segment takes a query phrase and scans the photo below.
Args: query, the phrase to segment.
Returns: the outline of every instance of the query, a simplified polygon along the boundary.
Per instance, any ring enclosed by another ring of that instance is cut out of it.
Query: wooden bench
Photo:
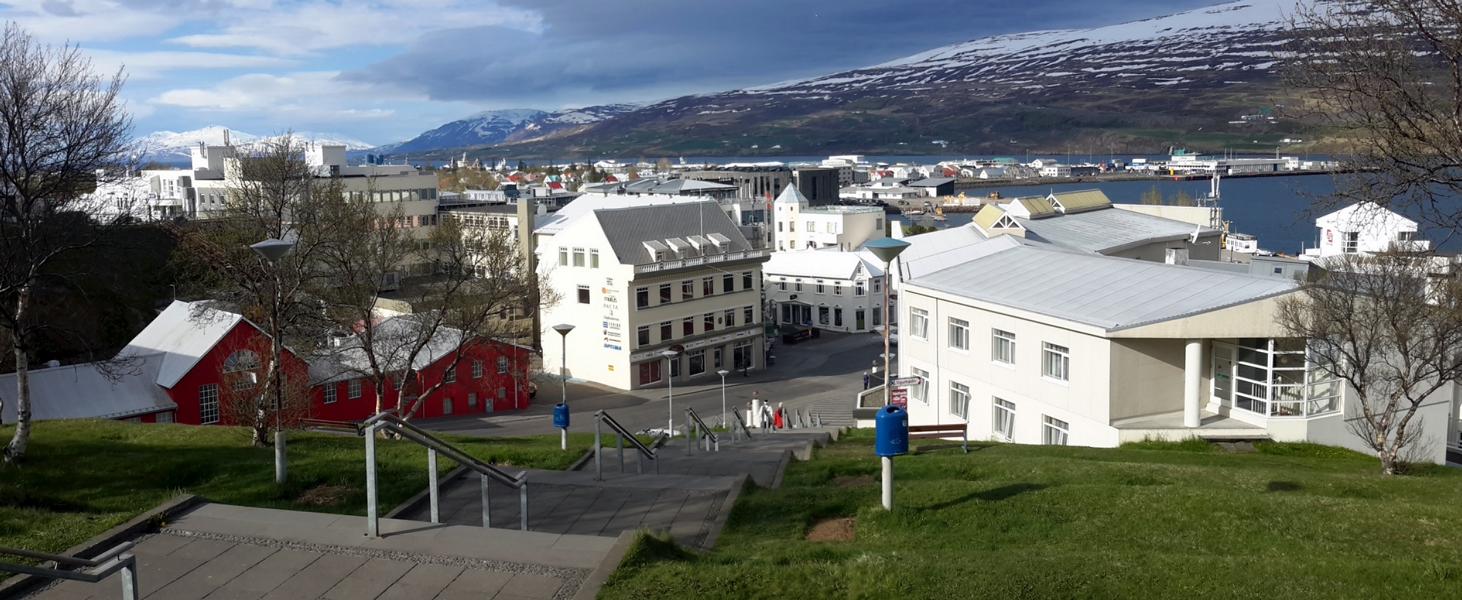
[[[331,431],[347,433],[358,433],[357,423],[350,421],[327,420],[323,419],[307,418],[298,420],[300,425],[303,429],[318,431]]]
[[[924,425],[909,425],[908,430],[910,439],[936,438],[941,439],[958,435],[962,440],[961,446],[964,452],[968,454],[967,424],[959,423]]]

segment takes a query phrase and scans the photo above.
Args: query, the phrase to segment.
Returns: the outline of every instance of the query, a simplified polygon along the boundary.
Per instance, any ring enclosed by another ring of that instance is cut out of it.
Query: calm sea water
[[[1317,245],[1317,230],[1314,226],[1314,218],[1325,212],[1313,210],[1315,201],[1333,192],[1334,182],[1329,175],[1306,175],[1223,179],[1221,192],[1224,217],[1232,222],[1232,231],[1256,235],[1263,249],[1297,255],[1303,248]],[[1209,182],[1205,180],[1189,181],[1131,181],[1025,186],[983,187],[964,190],[968,196],[979,196],[998,191],[1005,197],[1044,195],[1052,191],[1066,191],[1099,188],[1115,203],[1139,203],[1143,194],[1155,186],[1165,198],[1173,199],[1180,190],[1195,198],[1208,193]],[[967,224],[973,215],[961,213],[949,215],[945,226]],[[1462,245],[1454,241],[1443,245],[1443,249],[1456,250],[1448,247]],[[908,223],[909,218],[897,217]]]

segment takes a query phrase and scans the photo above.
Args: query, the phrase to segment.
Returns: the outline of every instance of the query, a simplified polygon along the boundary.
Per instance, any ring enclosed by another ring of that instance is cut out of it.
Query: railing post
[[[366,430],[365,442],[366,464],[366,490],[368,515],[367,516],[367,535],[372,538],[379,537],[378,509],[377,504],[376,457],[375,439],[376,433],[375,427],[371,427]]]
[[[528,506],[528,485],[525,478],[521,483],[520,488],[520,530],[524,531],[528,530],[529,517]]]
[[[438,467],[437,462],[437,453],[435,449],[428,448],[429,493],[430,495],[430,522],[434,524],[440,524]]]
[[[122,600],[139,600],[140,596],[138,592],[138,580],[135,556],[129,553],[121,570],[120,575],[122,590]]]
[[[601,424],[602,420],[597,414],[595,418],[594,436],[595,481],[602,481],[602,439]]]
[[[485,529],[490,527],[490,508],[489,485],[489,480],[488,476],[484,474],[480,474],[480,490],[482,525]]]
[[[687,439],[686,452],[688,456],[694,454],[694,448],[698,441],[695,436],[696,432],[694,423],[689,409],[687,409],[685,418]]]
[[[620,473],[624,473],[625,469],[624,462],[624,438],[622,434],[616,434],[617,449],[618,453],[619,469]]]

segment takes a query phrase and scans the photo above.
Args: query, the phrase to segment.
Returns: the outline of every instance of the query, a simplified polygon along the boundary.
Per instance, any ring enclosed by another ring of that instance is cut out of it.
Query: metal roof
[[[50,420],[96,418],[108,419],[123,418],[178,408],[157,383],[158,375],[167,359],[163,353],[150,353],[119,360],[31,370],[29,374],[33,419]],[[3,418],[8,424],[16,421],[16,385],[14,373],[0,375],[0,400],[4,403]]]
[[[793,184],[789,183],[784,188],[782,192],[775,198],[774,203],[779,204],[795,204],[806,205],[810,202]]]
[[[862,251],[852,252],[833,250],[808,249],[804,250],[773,252],[771,258],[763,267],[763,273],[770,275],[777,275],[848,280],[853,279],[860,265],[870,277],[882,276],[882,264],[869,252]]]
[[[1006,215],[1005,211],[992,204],[987,204],[978,211],[973,218],[972,222],[979,227],[982,232],[989,232],[1001,218]]]
[[[1015,199],[1011,204],[1019,204],[1029,216],[1029,218],[1038,219],[1055,216],[1060,214],[1050,203],[1048,199],[1044,197],[1028,197]]]
[[[994,250],[980,254],[964,253],[965,261],[908,281],[904,284],[1046,315],[1111,331],[1155,323],[1250,302],[1298,289],[1297,282],[1274,278],[1260,277],[1069,251],[1003,236],[978,245],[970,250]]]
[[[157,374],[156,385],[171,389],[205,355],[236,325],[245,320],[239,314],[210,308],[205,301],[186,302],[174,301],[126,345],[118,354],[118,358],[161,353],[165,355]]]
[[[1027,237],[1071,248],[1100,253],[1108,253],[1147,243],[1189,238],[1197,228],[1201,235],[1217,235],[1216,231],[1180,221],[1114,208],[1104,208],[1040,219],[1016,218],[1028,231]]]
[[[661,194],[619,194],[594,192],[581,195],[558,210],[537,220],[537,225],[534,232],[541,235],[554,235],[580,217],[591,214],[596,210],[642,206],[655,206],[668,204],[705,202],[709,199],[704,196]]]
[[[713,240],[718,234],[728,240],[724,247],[716,249],[716,253],[738,252],[753,249],[737,226],[715,202],[701,201],[680,204],[597,210],[593,213],[621,264],[641,265],[656,262],[643,243],[652,240],[668,240],[691,235],[700,235]]]
[[[1050,194],[1060,206],[1063,213],[1069,214],[1112,207],[1112,201],[1100,190],[1093,189]]]
[[[373,339],[376,358],[384,371],[391,372],[405,370],[407,357],[426,334],[423,315],[401,315],[384,320],[375,326]],[[340,347],[323,349],[311,358],[309,366],[311,382],[315,384],[356,378],[369,374],[371,369],[367,355],[362,349],[359,338],[347,337]],[[413,369],[421,370],[454,352],[466,337],[462,330],[440,325],[427,343],[420,348],[411,364]]]

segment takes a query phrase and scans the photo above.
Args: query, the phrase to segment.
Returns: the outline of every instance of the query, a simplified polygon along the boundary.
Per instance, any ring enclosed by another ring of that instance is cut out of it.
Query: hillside
[[[226,136],[230,143],[247,149],[256,147],[265,142],[276,139],[281,136],[263,136],[235,130],[218,124],[184,132],[158,131],[134,140],[137,151],[145,160],[169,163],[185,162],[191,159],[191,149],[200,143],[211,145],[222,145]],[[372,149],[372,144],[338,134],[300,131],[291,133],[295,138],[318,144],[344,145],[351,151]]]
[[[1096,28],[1041,31],[989,37],[943,47],[864,68],[795,81],[717,93],[680,97],[622,112],[577,128],[545,129],[481,143],[495,145],[481,154],[522,156],[815,154],[831,152],[906,153],[1055,151],[1088,148],[1119,152],[1160,151],[1171,145],[1216,148],[1252,146],[1272,148],[1273,140],[1306,130],[1304,125],[1270,117],[1281,112],[1285,97],[1279,86],[1281,63],[1277,56],[1294,39],[1286,24],[1287,4],[1278,0],[1244,0],[1165,16]]]
[[[481,112],[427,131],[410,140],[377,148],[381,152],[398,155],[483,146],[497,145],[577,133],[587,126],[632,110],[636,106],[623,104],[591,107],[550,112],[533,109],[508,109]]]

